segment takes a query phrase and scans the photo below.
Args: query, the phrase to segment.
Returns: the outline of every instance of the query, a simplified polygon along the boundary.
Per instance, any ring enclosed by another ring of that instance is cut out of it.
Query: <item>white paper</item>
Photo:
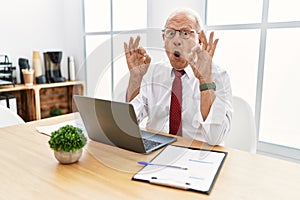
[[[0,105],[5,106],[3,107],[7,107],[7,103],[6,98],[5,96],[0,96]]]
[[[12,97],[14,98],[10,97],[9,100],[9,106],[12,111],[16,113],[17,113],[17,104],[16,97]]]
[[[209,191],[214,179],[223,160],[226,154],[222,152],[205,151],[201,150],[197,150],[181,147],[169,145],[156,157],[150,163],[157,164],[162,164],[166,165],[177,166],[187,168],[187,170],[151,165],[146,166],[139,172],[134,176],[134,179],[145,180],[157,184],[162,183],[160,184],[165,185],[195,190],[205,192]]]
[[[37,131],[39,131],[39,132],[50,136],[52,132],[57,130],[61,127],[65,126],[66,125],[71,125],[75,127],[80,128],[83,132],[84,135],[87,136],[87,132],[81,119],[75,119],[77,120],[72,120],[64,122],[57,124],[46,126],[42,126],[36,127]]]

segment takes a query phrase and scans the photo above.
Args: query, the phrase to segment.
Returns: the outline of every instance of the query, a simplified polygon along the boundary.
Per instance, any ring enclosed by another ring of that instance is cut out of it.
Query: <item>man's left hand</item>
[[[200,83],[211,83],[212,81],[212,59],[219,39],[214,39],[214,32],[210,32],[209,42],[207,42],[206,36],[203,30],[202,30],[199,35],[199,44],[198,44],[192,48],[191,52],[188,57],[188,61],[193,70],[195,76],[199,79]]]

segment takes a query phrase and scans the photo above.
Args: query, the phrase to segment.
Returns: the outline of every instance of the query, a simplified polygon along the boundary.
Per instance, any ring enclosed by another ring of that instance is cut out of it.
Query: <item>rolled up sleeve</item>
[[[209,113],[205,121],[202,119],[194,119],[193,125],[198,127],[199,131],[202,132],[207,143],[211,145],[217,145],[223,142],[225,136],[229,133],[231,125],[232,113],[233,112],[232,105],[232,95],[229,77],[227,73],[224,71],[218,75],[219,77],[215,79],[217,87],[216,93],[216,97],[212,105]]]

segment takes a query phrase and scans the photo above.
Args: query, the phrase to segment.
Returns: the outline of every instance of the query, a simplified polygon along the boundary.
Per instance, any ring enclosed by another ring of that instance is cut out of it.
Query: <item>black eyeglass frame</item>
[[[189,30],[185,28],[179,29],[181,30],[166,27],[166,28],[161,31],[163,32],[165,37],[169,39],[171,39],[175,37],[177,31],[178,33],[179,31],[179,36],[184,39],[189,39],[191,35],[191,33],[195,33],[199,34],[201,32],[197,32],[197,31],[193,29]],[[166,30],[170,30],[174,33],[173,36],[168,35],[166,34]],[[185,35],[181,33],[185,33],[184,32],[188,33],[187,37],[184,37]]]

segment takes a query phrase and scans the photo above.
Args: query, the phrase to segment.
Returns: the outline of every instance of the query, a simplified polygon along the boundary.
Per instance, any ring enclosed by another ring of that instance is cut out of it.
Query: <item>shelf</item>
[[[50,117],[50,110],[54,108],[58,108],[62,110],[63,114],[65,114],[77,111],[74,105],[72,97],[74,94],[83,95],[84,93],[84,83],[81,81],[68,81],[64,82],[45,84],[35,84],[31,86],[26,86],[23,84],[18,84],[14,86],[0,86],[0,93],[8,93],[16,96],[17,100],[18,110],[18,114],[26,121],[38,120],[44,118]]]

